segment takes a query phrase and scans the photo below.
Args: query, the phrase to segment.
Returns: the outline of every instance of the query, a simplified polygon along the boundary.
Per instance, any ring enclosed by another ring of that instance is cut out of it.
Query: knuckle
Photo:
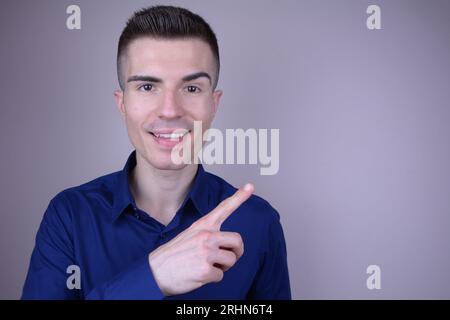
[[[219,270],[216,275],[214,279],[214,282],[218,282],[222,281],[224,276],[224,272],[220,270]]]
[[[238,258],[235,253],[236,252],[230,251],[230,254],[231,260],[233,264],[237,262],[236,261],[238,260]]]
[[[219,209],[226,211],[231,209],[232,207],[232,199],[229,198],[220,203],[219,207],[221,208]]]
[[[243,243],[243,240],[241,234],[237,232],[232,232],[232,236],[235,238],[238,243]]]
[[[234,198],[229,198],[225,203],[224,205],[226,210],[230,210],[234,209],[236,201]]]
[[[230,252],[229,256],[228,260],[229,259],[228,263],[230,267],[234,265],[237,261],[237,258],[235,254]]]
[[[197,236],[198,240],[202,243],[207,242],[211,239],[212,235],[210,231],[206,230],[200,230],[197,234]]]
[[[200,258],[204,261],[209,262],[209,258],[211,254],[211,249],[207,246],[204,244],[203,243],[200,247],[200,253],[199,251]]]
[[[211,272],[210,265],[207,263],[203,263],[199,265],[198,271],[199,275],[199,279],[203,280],[203,279],[207,278],[210,272]]]

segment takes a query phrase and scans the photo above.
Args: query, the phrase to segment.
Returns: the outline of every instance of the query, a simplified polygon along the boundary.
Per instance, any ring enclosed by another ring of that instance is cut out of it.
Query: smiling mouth
[[[188,130],[184,132],[176,132],[178,133],[173,132],[169,133],[148,132],[156,138],[168,141],[180,141],[186,134],[190,133],[190,130]]]

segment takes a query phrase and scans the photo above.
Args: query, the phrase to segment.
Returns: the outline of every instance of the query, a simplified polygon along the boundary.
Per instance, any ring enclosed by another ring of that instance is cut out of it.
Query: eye
[[[199,87],[192,85],[190,85],[186,87],[186,90],[190,93],[199,93],[201,91]]]
[[[140,85],[139,90],[148,92],[152,90],[153,89],[153,85],[151,84],[145,84],[141,86]]]

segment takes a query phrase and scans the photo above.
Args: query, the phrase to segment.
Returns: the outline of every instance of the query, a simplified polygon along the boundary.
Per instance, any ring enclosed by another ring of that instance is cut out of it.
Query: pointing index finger
[[[251,196],[254,191],[254,184],[248,183],[243,187],[239,189],[231,196],[222,201],[219,205],[208,214],[204,217],[208,221],[212,223],[210,224],[217,226],[219,230],[220,227],[225,220],[244,202]]]

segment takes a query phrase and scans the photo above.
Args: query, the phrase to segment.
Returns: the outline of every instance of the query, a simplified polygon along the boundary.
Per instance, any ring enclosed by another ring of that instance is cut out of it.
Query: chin
[[[161,170],[181,170],[183,169],[188,165],[183,163],[179,164],[176,164],[172,162],[171,158],[170,153],[156,151],[149,154],[145,156],[145,159],[148,163],[149,164],[156,169]]]
[[[171,162],[165,162],[159,161],[155,163],[149,162],[153,167],[159,170],[180,170],[184,169],[187,165],[186,164],[182,164],[178,165]]]

